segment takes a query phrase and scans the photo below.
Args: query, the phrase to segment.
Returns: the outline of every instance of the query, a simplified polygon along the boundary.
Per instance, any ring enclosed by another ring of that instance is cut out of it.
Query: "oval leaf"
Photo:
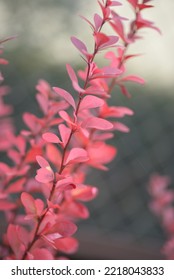
[[[75,102],[71,94],[69,93],[65,90],[57,87],[53,87],[53,89],[57,94],[65,99],[74,109],[75,111],[76,107]]]
[[[113,128],[113,124],[110,122],[104,119],[96,117],[92,117],[92,118],[87,119],[87,121],[83,122],[82,126],[83,126],[87,128],[93,128],[101,130],[109,130]]]
[[[104,101],[102,99],[95,96],[87,96],[89,95],[85,96],[82,100],[81,104],[80,105],[80,110],[95,108],[100,107],[104,104]]]
[[[65,162],[66,165],[74,162],[84,162],[88,160],[88,158],[86,150],[85,150],[81,148],[72,148],[70,151],[68,156]]]
[[[44,133],[42,136],[43,139],[48,142],[53,143],[61,143],[61,142],[58,136],[53,133],[47,132],[49,133]]]

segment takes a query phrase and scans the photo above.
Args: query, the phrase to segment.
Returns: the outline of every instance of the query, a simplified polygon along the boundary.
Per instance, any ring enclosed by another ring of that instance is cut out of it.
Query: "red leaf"
[[[121,6],[123,4],[117,1],[112,1],[111,4],[111,6]]]
[[[62,141],[63,142],[63,146],[65,147],[67,143],[71,133],[71,129],[66,126],[67,125],[61,124],[59,125],[59,129]]]
[[[110,24],[111,26],[114,30],[120,37],[123,41],[127,43],[128,41],[125,34],[124,27],[120,18],[116,13],[113,13],[114,17],[113,18],[114,22],[111,22],[110,20]]]
[[[22,227],[17,225],[10,224],[8,227],[7,232],[7,238],[10,245],[15,255],[16,259],[21,259],[22,256],[24,252],[29,241],[29,235],[27,231]]]
[[[72,235],[76,232],[77,228],[77,227],[73,222],[66,220],[61,220],[59,221],[50,228],[50,229],[47,233],[47,235],[50,235],[56,233],[60,236],[57,238],[63,237],[67,237]],[[53,240],[54,239],[58,239],[53,237],[56,237],[56,235],[52,235]]]
[[[94,34],[94,36],[97,48],[101,49],[100,48],[101,46],[109,41],[109,37],[103,33],[99,32],[98,32]]]
[[[54,174],[52,170],[49,170],[45,168],[41,168],[37,170],[37,176],[36,174],[35,179],[39,182],[44,183],[48,183],[53,182],[54,178]]]
[[[135,113],[132,110],[126,107],[116,106],[111,106],[109,107],[105,102],[105,105],[101,108],[101,112],[100,113],[103,118],[113,117],[120,118],[124,117],[126,115],[132,115]]]
[[[94,16],[95,30],[97,32],[101,26],[103,21],[103,20],[100,15],[96,14]]]
[[[46,155],[49,161],[50,161],[57,166],[59,166],[61,162],[62,157],[61,153],[57,147],[54,147],[56,146],[52,144],[48,144],[46,147]]]
[[[108,41],[106,43],[102,44],[103,45],[99,48],[101,49],[102,49],[102,50],[106,48],[113,47],[115,46],[115,43],[117,43],[119,39],[119,37],[117,36],[108,36]]]
[[[66,111],[60,111],[59,113],[60,117],[64,120],[73,128],[77,127],[76,126],[76,124],[72,121],[70,117]]]
[[[60,251],[67,254],[72,254],[76,252],[78,248],[78,242],[75,238],[71,237],[64,237],[66,238],[61,238],[54,241],[55,247]]]
[[[92,187],[83,185],[79,185],[81,186],[73,190],[72,191],[72,197],[77,200],[85,201],[89,201],[95,198],[98,192],[98,189],[96,187]]]
[[[75,72],[72,67],[68,64],[66,65],[67,71],[72,82],[72,84],[74,88],[77,92],[81,92],[84,93],[85,91],[84,89],[79,86],[77,77]]]
[[[86,150],[85,150],[81,148],[72,148],[69,153],[65,161],[65,165],[76,162],[84,162],[88,160],[88,156]]]
[[[36,86],[37,91],[42,94],[45,98],[48,98],[52,92],[49,83],[44,80],[41,79]]]
[[[106,164],[113,160],[113,159],[116,155],[117,151],[116,148],[110,145],[108,145],[103,142],[95,142],[93,145],[88,147],[89,159],[88,164],[96,168],[104,170],[108,170],[106,169],[108,168],[103,165]],[[106,156],[107,154],[107,158]]]
[[[35,162],[36,160],[36,156],[41,155],[43,154],[42,149],[42,147],[38,146],[32,146],[29,151],[28,150],[25,160],[26,164],[27,163]]]
[[[36,180],[43,183],[48,183],[53,181],[54,179],[54,173],[49,164],[43,157],[39,156],[37,156],[36,159],[41,167],[41,168],[37,170],[37,175],[35,177]]]
[[[37,130],[40,129],[40,126],[37,121],[37,117],[34,115],[30,113],[24,113],[23,115],[23,119],[25,123],[29,128],[31,131],[35,132],[39,131]]]
[[[76,188],[76,186],[73,181],[71,177],[67,177],[69,178],[65,178],[57,181],[56,185],[56,189],[60,192],[67,190],[74,189],[72,188]]]
[[[36,199],[36,200],[29,194],[25,192],[24,191],[21,195],[21,199],[22,203],[25,208],[26,213],[28,214],[28,218],[39,217],[41,214],[44,208],[44,204],[42,200],[40,199]]]
[[[77,38],[73,36],[72,35],[71,40],[74,45],[82,54],[87,53],[87,49],[85,45],[82,41]]]
[[[0,58],[0,64],[5,65],[7,65],[9,63],[6,59]]]
[[[0,210],[2,211],[6,211],[15,209],[17,206],[15,203],[9,202],[5,200],[0,200]]]
[[[21,192],[23,190],[23,186],[26,181],[26,178],[22,178],[18,180],[13,183],[12,183],[8,186],[7,193],[14,193]]]
[[[123,93],[123,95],[127,96],[129,99],[131,96],[131,95],[125,86],[121,85],[119,85],[122,93]]]
[[[104,104],[104,101],[100,98],[93,96],[88,96],[88,95],[84,97],[81,102],[80,106],[80,110],[95,108],[100,107]]]
[[[28,258],[26,259],[31,260],[54,260],[54,258],[51,252],[44,248],[35,248],[31,251],[32,252],[28,254]]]
[[[42,133],[42,138],[46,141],[52,143],[61,143],[61,141],[57,135],[53,133],[48,132],[43,134]]]
[[[65,202],[62,206],[62,209],[65,214],[70,216],[71,217],[77,218],[86,219],[89,217],[89,212],[86,206],[81,203],[74,201],[67,201],[69,202]]]
[[[22,203],[25,208],[27,214],[36,214],[36,207],[34,198],[29,194],[25,192],[24,191],[21,195],[21,199]]]
[[[37,102],[38,102],[40,107],[42,110],[45,116],[47,114],[49,106],[49,104],[47,96],[46,96],[42,94],[38,93],[36,96]]]
[[[49,165],[48,161],[46,160],[41,156],[36,156],[36,159],[39,164],[42,168],[47,168]]]
[[[141,78],[137,76],[133,75],[129,75],[129,76],[124,77],[120,80],[123,81],[130,81],[135,82],[140,84],[144,84],[145,83],[144,79]]]
[[[11,171],[10,167],[6,164],[2,162],[0,162],[0,174],[4,174],[8,175],[12,172]]]
[[[57,87],[53,87],[53,90],[59,95],[65,99],[74,109],[75,111],[76,107],[75,102],[71,94],[69,93],[65,90]]]
[[[114,122],[113,125],[114,125],[114,129],[115,129],[122,132],[127,133],[131,130],[127,127],[127,126],[122,123],[118,122]]]
[[[88,128],[93,128],[101,130],[108,130],[113,128],[113,127],[112,123],[104,119],[96,117],[92,117],[90,118],[85,121],[84,121],[82,126]]]

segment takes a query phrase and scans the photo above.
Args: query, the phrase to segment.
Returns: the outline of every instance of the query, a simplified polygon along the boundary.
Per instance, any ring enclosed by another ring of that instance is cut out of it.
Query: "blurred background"
[[[88,203],[91,214],[90,219],[80,222],[79,229],[77,235],[80,241],[80,248],[74,258],[89,259],[158,259],[163,258],[160,251],[164,243],[165,237],[158,221],[149,210],[149,196],[147,190],[148,181],[152,173],[157,172],[168,175],[172,178],[174,187],[174,128],[173,124],[174,116],[174,97],[173,93],[174,79],[174,57],[173,53],[174,35],[173,13],[174,7],[174,2],[170,0],[153,0],[155,8],[143,13],[147,18],[155,22],[162,32],[162,36],[152,30],[143,30],[144,40],[131,47],[130,52],[144,54],[128,64],[129,73],[141,75],[147,82],[145,86],[129,87],[133,98],[127,99],[118,93],[113,96],[113,103],[130,107],[136,112],[132,118],[125,118],[124,123],[128,125],[132,131],[128,134],[117,133],[113,143],[118,149],[118,154],[114,161],[110,164],[108,172],[93,171],[88,178],[88,182],[99,187],[100,191],[99,196],[92,202]],[[71,86],[65,70],[65,64],[70,63],[77,69],[84,66],[79,54],[70,42],[70,36],[75,35],[90,44],[90,28],[80,19],[79,14],[91,19],[94,12],[99,11],[95,0],[36,0],[0,0],[0,34],[1,38],[17,34],[17,39],[7,43],[4,55],[10,62],[10,66],[3,69],[6,82],[11,88],[11,93],[6,100],[14,106],[14,117],[17,129],[24,127],[21,118],[23,111],[37,112],[37,106],[35,100],[35,89],[38,79],[45,79],[53,86],[58,86],[67,89]],[[119,9],[122,15],[132,15],[125,6]]]

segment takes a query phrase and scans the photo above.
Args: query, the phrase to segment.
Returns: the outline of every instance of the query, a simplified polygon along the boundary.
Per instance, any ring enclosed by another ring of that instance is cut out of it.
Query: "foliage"
[[[120,16],[117,12],[117,6],[123,5],[119,2],[110,0],[102,0],[98,2],[102,14],[94,13],[93,22],[82,16],[92,30],[92,34],[94,49],[90,53],[86,44],[76,37],[71,37],[71,41],[80,53],[86,67],[76,73],[70,64],[66,65],[67,73],[77,96],[75,101],[71,93],[59,87],[51,87],[45,80],[40,80],[36,87],[37,92],[36,97],[37,102],[42,111],[42,118],[27,112],[23,113],[23,120],[27,128],[16,135],[10,115],[12,108],[3,102],[3,96],[8,93],[8,87],[1,85],[0,89],[1,123],[1,140],[0,149],[8,156],[9,164],[0,162],[0,210],[4,212],[7,229],[3,236],[0,250],[2,259],[56,259],[61,258],[61,253],[72,254],[78,249],[78,241],[73,236],[77,229],[76,222],[80,219],[85,219],[89,217],[89,211],[84,203],[95,198],[98,192],[97,188],[86,183],[86,176],[90,168],[96,168],[104,171],[108,169],[107,165],[117,155],[117,149],[106,142],[114,136],[114,131],[129,132],[129,128],[117,119],[133,115],[133,110],[120,106],[109,106],[108,101],[115,87],[119,87],[123,95],[130,96],[126,83],[131,82],[144,84],[144,80],[137,75],[126,75],[126,63],[129,59],[133,59],[138,54],[128,54],[128,47],[141,37],[141,28],[151,28],[159,31],[152,23],[142,17],[143,10],[152,7],[149,0],[127,0],[134,13],[134,19],[128,21],[129,28],[127,32],[124,26],[125,18]],[[101,68],[95,61],[96,55],[102,52],[109,63]],[[102,31],[105,24],[110,24],[114,35],[107,35]],[[1,58],[0,63],[7,65],[7,61]],[[0,41],[2,46],[7,39]]]

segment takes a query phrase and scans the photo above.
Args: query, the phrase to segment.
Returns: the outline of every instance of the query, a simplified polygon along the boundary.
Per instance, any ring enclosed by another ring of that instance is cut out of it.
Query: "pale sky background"
[[[66,0],[62,1],[58,0],[57,4],[53,5],[53,0],[48,1],[42,0],[33,1],[19,0],[0,0],[0,35],[4,37],[17,34],[19,38],[8,46],[12,50],[25,41],[25,48],[33,47],[38,49],[44,58],[43,63],[47,62],[51,64],[55,64],[76,63],[80,62],[80,57],[78,53],[71,43],[69,37],[73,35],[85,40],[90,46],[90,29],[87,24],[80,19],[79,14],[83,15],[91,19],[93,14],[99,10],[96,0]],[[153,86],[166,88],[171,90],[174,85],[174,56],[173,52],[174,42],[174,19],[173,15],[174,7],[174,1],[170,0],[155,0],[151,2],[156,7],[145,12],[147,18],[155,22],[162,32],[162,36],[152,30],[147,29],[143,31],[144,39],[132,47],[132,52],[144,53],[144,56],[137,58],[131,64],[131,72],[136,73],[142,76]],[[123,5],[120,9],[122,15],[129,15]],[[67,4],[66,7],[60,3]]]

